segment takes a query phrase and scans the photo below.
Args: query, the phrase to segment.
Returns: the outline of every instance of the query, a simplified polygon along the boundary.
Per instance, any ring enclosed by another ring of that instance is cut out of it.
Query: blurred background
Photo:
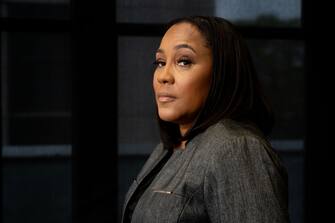
[[[315,208],[317,201],[322,201],[319,192],[325,180],[319,170],[327,169],[322,164],[329,148],[326,134],[330,127],[326,121],[328,112],[323,83],[327,81],[322,74],[314,77],[314,71],[319,69],[318,55],[311,38],[312,12],[315,8],[305,0],[191,0],[187,1],[175,0],[164,1],[146,0],[118,0],[114,2],[97,1],[91,2],[68,0],[2,0],[0,5],[1,21],[1,97],[2,211],[4,223],[28,222],[63,222],[119,222],[124,196],[134,178],[159,140],[159,133],[155,120],[155,109],[151,82],[153,70],[154,53],[159,45],[165,23],[176,17],[191,15],[211,15],[223,17],[235,23],[247,41],[262,83],[275,111],[276,123],[269,140],[281,157],[288,171],[289,179],[289,209],[292,223],[312,222],[323,207]],[[307,210],[315,210],[312,214]]]

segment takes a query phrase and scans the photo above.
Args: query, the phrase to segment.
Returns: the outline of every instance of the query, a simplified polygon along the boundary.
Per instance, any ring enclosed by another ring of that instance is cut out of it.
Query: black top
[[[163,167],[172,155],[172,152],[168,152],[165,156],[157,165],[152,171],[151,173],[147,175],[145,179],[140,184],[129,202],[127,210],[127,213],[125,213],[125,218],[124,222],[129,223],[131,223],[132,215],[135,208],[138,202],[138,201],[144,192],[149,186],[155,177]]]

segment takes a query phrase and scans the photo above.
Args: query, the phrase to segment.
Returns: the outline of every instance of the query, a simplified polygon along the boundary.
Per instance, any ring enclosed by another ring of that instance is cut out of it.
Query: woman
[[[161,223],[186,222],[240,222],[289,222],[287,206],[287,174],[278,157],[266,139],[273,126],[273,115],[262,93],[248,49],[244,42],[231,23],[221,18],[195,16],[177,19],[169,23],[156,54],[153,83],[162,142],[155,148],[127,193],[123,210],[122,222],[157,222]]]

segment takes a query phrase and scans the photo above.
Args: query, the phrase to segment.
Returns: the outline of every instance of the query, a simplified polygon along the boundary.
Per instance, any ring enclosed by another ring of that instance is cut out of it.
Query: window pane
[[[1,17],[24,18],[37,18],[66,19],[70,19],[70,0],[3,0],[1,4]]]
[[[120,37],[119,40],[118,58],[119,62],[118,69],[118,102],[118,135],[119,151],[122,153],[132,153],[136,150],[136,153],[146,153],[150,152],[159,140],[159,135],[155,117],[155,107],[152,86],[153,62],[155,57],[154,53],[159,45],[160,38],[130,37]]]
[[[305,195],[304,188],[305,190],[304,183],[304,172],[305,172],[304,168],[305,164],[303,153],[285,153],[283,152],[279,154],[286,168],[288,173],[289,203],[289,207],[290,219],[292,223],[303,223],[304,213],[304,193]]]
[[[272,139],[300,139],[304,138],[305,126],[305,82],[303,65],[304,55],[304,46],[302,41],[278,40],[252,40],[248,41],[252,56],[261,81],[263,85],[265,92],[274,108],[276,122],[272,134]]]
[[[4,66],[2,67],[3,91],[5,94],[3,97],[3,115],[5,138],[6,144],[12,145],[33,144],[71,144],[71,93],[72,89],[71,85],[70,46],[70,37],[68,33],[11,32],[2,34],[2,61]]]
[[[164,23],[176,17],[191,15],[213,15],[223,17],[236,23],[249,25],[272,26],[300,26],[301,10],[301,0],[276,0],[269,1],[247,0],[200,0],[182,1],[178,0],[160,1],[151,0],[133,1],[117,0],[117,21],[125,23]]]
[[[26,222],[44,223],[71,223],[71,217],[72,201],[71,196],[71,160],[65,160],[54,161],[46,160],[26,160],[19,162],[5,160],[2,165],[2,210],[2,223]]]

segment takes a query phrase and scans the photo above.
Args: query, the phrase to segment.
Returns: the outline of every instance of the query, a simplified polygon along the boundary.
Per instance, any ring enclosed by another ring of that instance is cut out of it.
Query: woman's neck
[[[189,129],[191,128],[192,124],[187,124],[183,125],[179,125],[180,132],[181,136],[184,136]],[[184,149],[186,145],[186,140],[182,141],[181,141],[179,145],[176,146],[179,148]]]
[[[185,141],[181,141],[181,142],[178,147],[182,149],[185,149],[186,145],[186,139]]]
[[[193,123],[189,124],[180,124],[179,127],[180,132],[181,136],[184,136],[189,129],[191,128],[192,124]]]

